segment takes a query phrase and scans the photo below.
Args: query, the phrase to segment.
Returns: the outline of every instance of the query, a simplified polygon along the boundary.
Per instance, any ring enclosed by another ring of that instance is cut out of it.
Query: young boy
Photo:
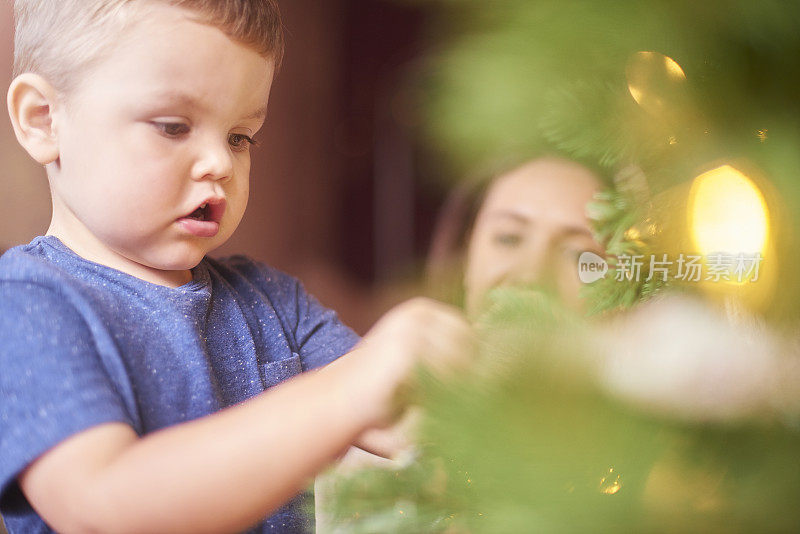
[[[379,437],[368,431],[387,426],[397,414],[396,394],[420,362],[443,370],[458,365],[469,351],[469,330],[461,316],[441,305],[418,299],[392,310],[361,341],[288,276],[241,256],[219,261],[204,257],[230,237],[243,215],[248,196],[249,146],[263,122],[275,66],[281,55],[281,27],[275,0],[17,0],[16,77],[9,88],[8,107],[17,138],[30,155],[47,169],[54,211],[47,235],[5,253],[0,262],[0,509],[11,532],[227,532],[253,528],[260,532],[296,532],[308,529],[297,495],[314,475],[352,443],[379,453]]]

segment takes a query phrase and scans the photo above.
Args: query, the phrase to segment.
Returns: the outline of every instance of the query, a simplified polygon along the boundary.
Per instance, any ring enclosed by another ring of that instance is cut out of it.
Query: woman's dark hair
[[[482,204],[489,186],[494,181],[481,178],[463,182],[453,189],[447,197],[438,215],[434,229],[427,259],[425,273],[427,295],[456,306],[463,307],[464,299],[463,282],[466,250],[475,220]]]

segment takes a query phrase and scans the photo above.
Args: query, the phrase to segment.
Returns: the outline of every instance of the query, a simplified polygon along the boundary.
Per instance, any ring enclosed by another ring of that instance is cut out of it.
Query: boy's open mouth
[[[219,225],[226,207],[226,202],[224,198],[214,197],[206,200],[202,203],[192,212],[178,219],[178,221],[185,230],[198,237],[214,237],[219,231]]]
[[[191,213],[183,217],[183,218],[201,221],[207,221],[219,223],[224,213],[226,206],[226,202],[224,198],[218,197],[214,197],[208,199],[203,202]]]
[[[188,218],[199,220],[208,220],[208,204],[204,203],[188,216]]]

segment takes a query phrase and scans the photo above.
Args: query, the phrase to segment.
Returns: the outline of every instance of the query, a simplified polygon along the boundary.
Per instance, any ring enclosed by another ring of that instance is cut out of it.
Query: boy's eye
[[[188,125],[181,123],[155,122],[154,125],[165,135],[169,137],[177,137],[183,135],[188,134],[190,129]]]
[[[246,150],[250,145],[254,145],[256,144],[255,140],[248,136],[243,134],[230,134],[228,138],[229,145],[235,149],[242,150]]]

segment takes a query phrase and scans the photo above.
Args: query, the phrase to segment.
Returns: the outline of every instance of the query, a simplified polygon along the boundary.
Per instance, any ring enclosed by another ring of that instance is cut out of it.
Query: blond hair
[[[283,33],[277,0],[14,0],[15,28],[14,75],[30,71],[44,76],[60,91],[67,92],[77,84],[76,74],[103,55],[131,20],[130,13],[133,8],[149,4],[166,4],[186,9],[196,14],[198,22],[217,27],[231,38],[251,47],[263,56],[273,58],[278,65],[283,56]]]

